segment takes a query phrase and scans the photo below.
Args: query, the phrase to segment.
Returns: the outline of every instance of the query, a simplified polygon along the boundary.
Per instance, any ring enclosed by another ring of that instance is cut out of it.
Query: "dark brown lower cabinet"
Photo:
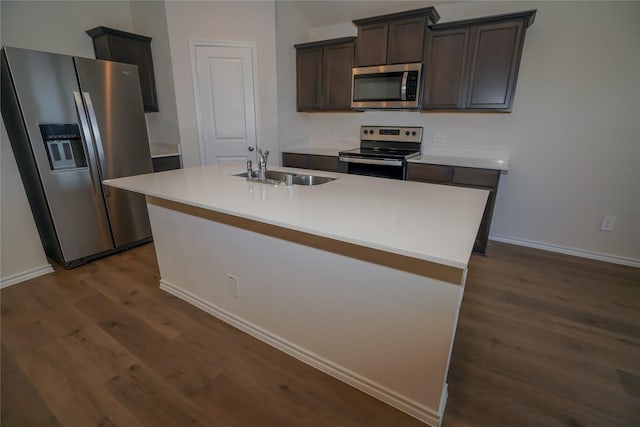
[[[283,152],[282,155],[284,167],[292,167],[297,168],[319,170],[321,171],[338,172],[338,156],[316,155]]]
[[[473,251],[477,253],[484,254],[486,250],[491,222],[501,171],[500,170],[473,168],[417,163],[408,163],[406,178],[407,180],[438,184],[458,186],[489,190],[489,195],[481,223],[475,240]]]

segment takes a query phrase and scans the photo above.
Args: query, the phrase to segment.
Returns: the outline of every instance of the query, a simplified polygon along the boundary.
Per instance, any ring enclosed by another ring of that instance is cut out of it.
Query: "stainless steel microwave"
[[[418,109],[420,105],[422,63],[411,63],[366,67],[357,67],[352,69],[352,87],[351,108],[356,109]]]

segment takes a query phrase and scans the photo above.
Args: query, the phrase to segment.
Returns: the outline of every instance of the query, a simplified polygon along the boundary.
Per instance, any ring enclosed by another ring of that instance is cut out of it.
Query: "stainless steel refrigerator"
[[[136,65],[118,63],[7,47],[2,51],[1,88],[2,114],[34,217],[46,254],[66,268],[71,268],[98,257],[151,240],[151,233],[144,196],[104,186],[101,180],[153,172]]]

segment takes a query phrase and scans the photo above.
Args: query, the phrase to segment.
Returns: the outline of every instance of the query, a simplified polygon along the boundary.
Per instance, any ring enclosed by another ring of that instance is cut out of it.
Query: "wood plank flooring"
[[[1,426],[268,426],[422,426],[420,422],[298,361],[158,289],[159,275],[152,243],[67,271],[56,267],[56,272],[1,290]],[[486,257],[473,255],[449,372],[449,395],[443,427],[500,426],[536,426],[640,426],[640,270],[632,268],[491,242]]]

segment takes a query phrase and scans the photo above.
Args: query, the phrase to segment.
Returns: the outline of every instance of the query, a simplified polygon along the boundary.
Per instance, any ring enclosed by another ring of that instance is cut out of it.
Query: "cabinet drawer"
[[[336,172],[338,167],[338,158],[333,156],[310,155],[308,158],[308,168],[311,169],[325,171]]]
[[[166,157],[157,157],[152,159],[153,168],[154,172],[166,171],[167,170],[180,169],[181,167],[180,156],[170,156]]]
[[[303,154],[287,153],[283,153],[283,167],[303,168],[307,168],[307,155]]]
[[[448,166],[434,165],[423,164],[409,163],[407,169],[407,180],[415,180],[436,183],[443,183],[450,182],[451,176],[452,168]]]
[[[453,183],[458,184],[491,187],[497,187],[498,185],[500,175],[500,171],[496,170],[481,169],[471,168],[455,167],[453,171]]]

